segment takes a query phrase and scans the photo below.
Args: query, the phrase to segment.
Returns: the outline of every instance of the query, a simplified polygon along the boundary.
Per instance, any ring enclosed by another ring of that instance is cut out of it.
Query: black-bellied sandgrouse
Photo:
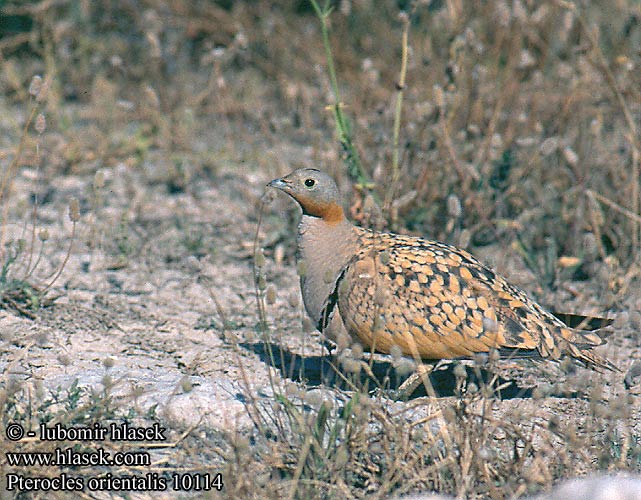
[[[395,349],[416,359],[431,360],[473,357],[477,353],[487,353],[493,350],[504,356],[558,359],[568,355],[593,369],[618,370],[613,364],[589,351],[605,342],[597,334],[569,327],[466,251],[447,244],[422,238],[377,232],[354,226],[345,217],[336,183],[330,176],[316,169],[300,169],[267,184],[288,194],[301,206],[303,214],[298,231],[298,256],[302,293],[307,312],[319,330],[335,340],[345,335],[357,340],[370,352],[390,353]]]

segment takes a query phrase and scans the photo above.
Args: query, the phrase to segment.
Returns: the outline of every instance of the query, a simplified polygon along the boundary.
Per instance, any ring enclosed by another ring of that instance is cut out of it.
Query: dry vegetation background
[[[641,8],[636,1],[338,1],[327,22],[338,87],[333,87],[318,17],[308,1],[140,0],[0,0],[0,450],[0,471],[36,475],[144,475],[151,470],[167,477],[174,471],[223,473],[225,491],[206,493],[213,498],[380,498],[420,491],[436,491],[464,498],[517,498],[547,491],[562,478],[641,469],[639,366],[641,362]],[[294,260],[296,211],[289,200],[262,197],[267,181],[304,165],[331,171],[343,189],[351,218],[359,223],[427,236],[465,247],[555,310],[612,316],[616,320],[605,354],[622,368],[623,374],[594,374],[568,365],[503,363],[487,372],[472,363],[444,367],[430,378],[438,396],[396,401],[388,390],[406,375],[398,359],[329,358],[302,312]],[[18,468],[7,465],[6,451],[51,451],[55,445],[28,438],[16,444],[5,439],[6,425],[15,421],[35,430],[41,422],[80,425],[128,421],[140,426],[160,422],[171,430],[163,446],[105,443],[109,450],[149,451],[154,464],[136,468]],[[85,493],[86,497],[147,498],[146,493]],[[351,124],[336,132],[335,109],[339,108]],[[402,72],[404,30],[408,33],[406,72]]]

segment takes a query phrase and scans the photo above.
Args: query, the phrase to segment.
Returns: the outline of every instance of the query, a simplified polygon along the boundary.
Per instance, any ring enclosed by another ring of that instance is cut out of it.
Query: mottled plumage
[[[298,255],[303,297],[307,312],[320,330],[328,333],[333,340],[345,334],[361,342],[367,350],[390,353],[395,345],[406,355],[427,360],[463,358],[495,349],[502,355],[558,359],[564,355],[573,357],[592,369],[617,369],[613,364],[588,350],[605,342],[596,333],[571,328],[467,252],[450,245],[421,238],[376,232],[353,226],[344,216],[337,188],[332,178],[316,169],[300,169],[268,184],[287,193],[299,203],[303,211],[298,238]]]

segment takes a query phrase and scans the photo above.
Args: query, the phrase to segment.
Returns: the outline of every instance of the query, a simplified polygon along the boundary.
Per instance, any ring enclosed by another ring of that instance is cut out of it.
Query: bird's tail
[[[552,314],[560,320],[567,326],[570,328],[578,330],[587,330],[592,331],[602,329],[611,325],[614,321],[614,319],[594,316],[589,316],[567,313],[561,313],[553,310]],[[600,333],[600,337],[604,335]]]
[[[616,372],[621,372],[619,368],[608,360],[599,356],[591,351],[591,349],[604,344],[605,340],[598,334],[590,331],[586,331],[574,330],[570,328],[560,328],[560,334],[566,341],[566,348],[569,354],[588,367],[601,372],[605,370]]]

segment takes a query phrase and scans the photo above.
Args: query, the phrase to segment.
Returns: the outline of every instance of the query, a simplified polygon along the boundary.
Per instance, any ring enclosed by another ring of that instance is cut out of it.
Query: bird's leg
[[[331,356],[333,352],[333,351],[337,349],[337,344],[330,340],[325,336],[323,335],[321,338],[320,342],[323,347],[327,350],[327,354]]]
[[[325,335],[323,333],[319,340],[321,347],[321,377],[322,383],[328,386],[333,386],[336,382],[336,372],[334,367],[338,365],[338,352],[336,344]],[[324,370],[326,366],[328,370]]]

